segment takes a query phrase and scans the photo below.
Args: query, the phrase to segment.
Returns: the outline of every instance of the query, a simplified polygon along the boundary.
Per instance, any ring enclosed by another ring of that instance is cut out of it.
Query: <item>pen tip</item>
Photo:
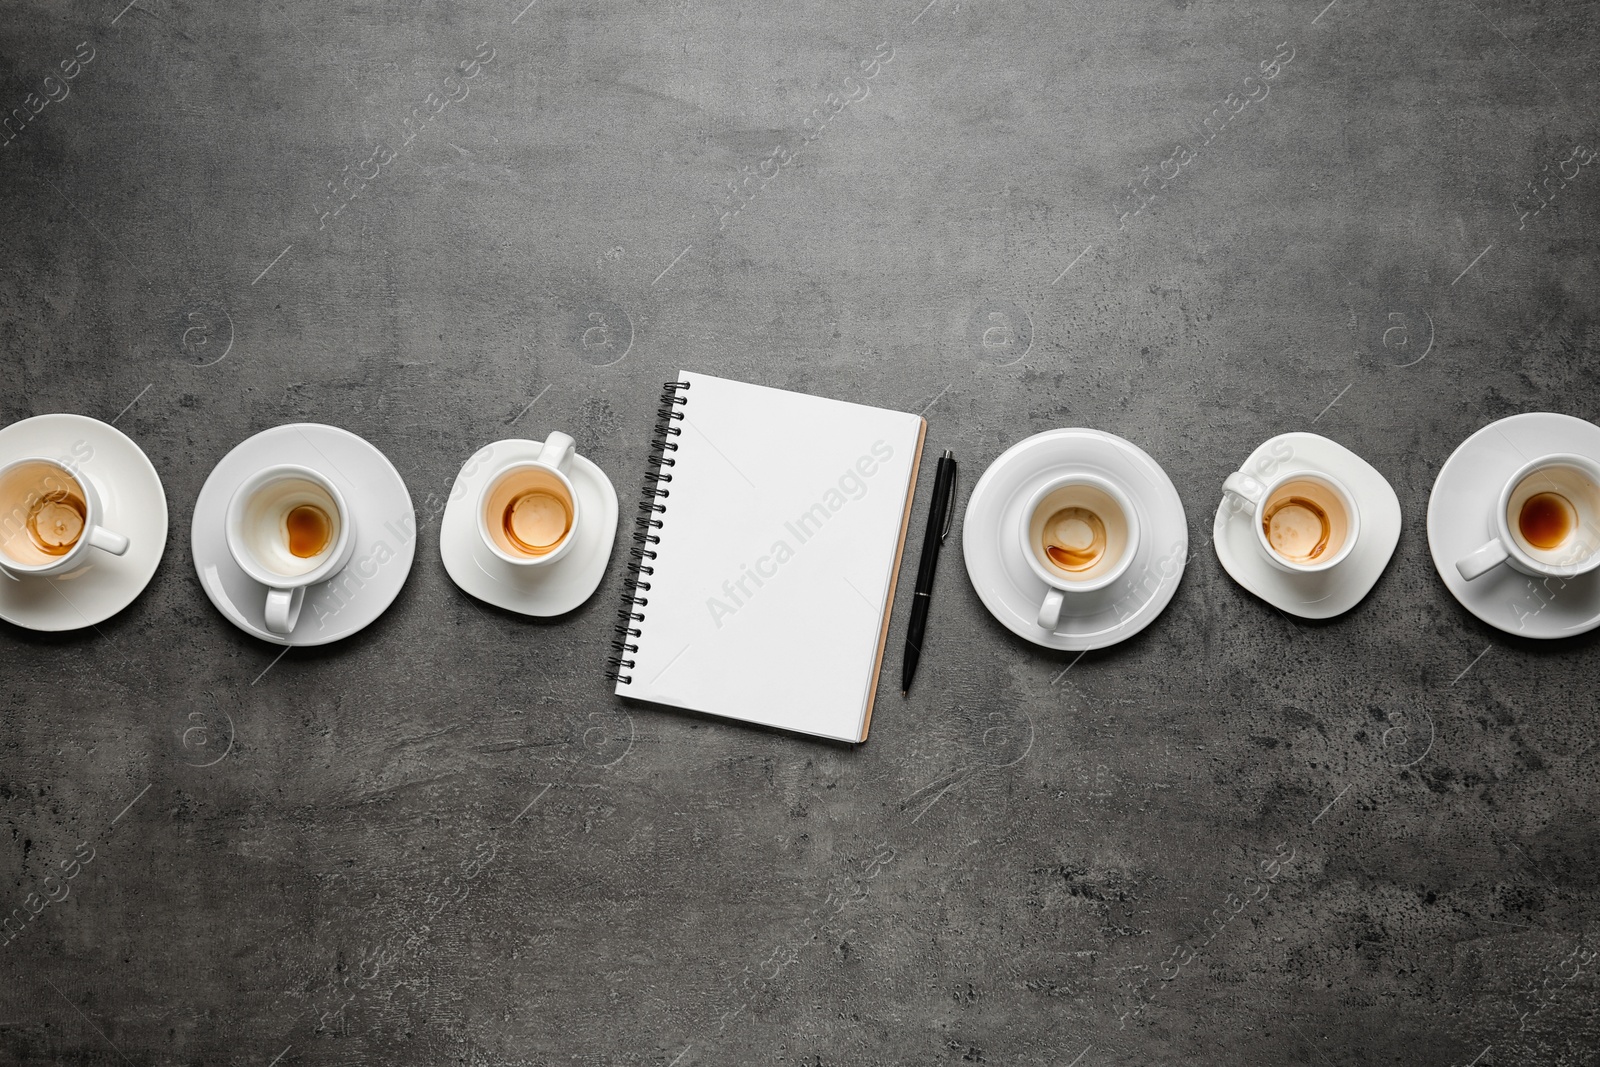
[[[903,698],[908,697],[908,689],[903,689],[902,694]]]

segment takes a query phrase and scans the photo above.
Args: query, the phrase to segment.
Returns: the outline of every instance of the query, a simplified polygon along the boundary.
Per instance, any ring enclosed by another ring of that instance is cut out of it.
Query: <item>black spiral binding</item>
[[[650,561],[655,561],[663,523],[660,517],[668,508],[660,501],[669,497],[670,491],[663,485],[674,479],[666,469],[677,465],[670,453],[678,451],[679,445],[672,439],[682,435],[682,428],[674,425],[685,417],[681,408],[686,402],[690,383],[675,381],[664,384],[648,458],[645,484],[641,492],[625,586],[631,581],[631,589],[625,588],[611,647],[614,653],[607,661],[606,677],[623,685],[631,684],[633,675],[625,673],[636,665],[631,656],[638,651],[639,625],[646,617],[638,609],[647,606],[648,598],[642,595],[651,589],[649,578],[655,571]]]

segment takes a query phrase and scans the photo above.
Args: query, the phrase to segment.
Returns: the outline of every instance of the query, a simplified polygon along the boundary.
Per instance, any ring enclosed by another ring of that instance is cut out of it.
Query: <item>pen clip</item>
[[[959,474],[959,469],[952,459],[952,475],[947,495],[946,514],[943,528],[940,534],[940,540],[941,544],[945,541],[953,521],[957,482]]]

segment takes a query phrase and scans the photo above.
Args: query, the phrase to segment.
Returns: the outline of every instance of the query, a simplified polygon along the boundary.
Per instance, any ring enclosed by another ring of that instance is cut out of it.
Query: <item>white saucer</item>
[[[244,440],[225,456],[211,472],[196,499],[191,532],[194,563],[208,598],[232,623],[251,635],[278,645],[317,646],[344,638],[370,624],[393,602],[408,576],[415,555],[416,525],[411,499],[399,472],[377,448],[351,432],[329,425],[303,423],[278,426]],[[264,623],[265,588],[243,573],[228,550],[225,533],[225,511],[234,492],[247,477],[266,466],[283,463],[298,464],[318,470],[339,487],[351,512],[356,546],[348,565],[328,580],[308,588],[298,622],[289,636],[269,632]]]
[[[1074,428],[1043,432],[1017,443],[995,460],[980,478],[968,502],[962,526],[963,549],[968,574],[981,599],[995,617],[1011,631],[1041,646],[1064,650],[1094,650],[1125,640],[1148,626],[1174,596],[1187,558],[1188,535],[1182,501],[1168,476],[1148,454],[1125,439],[1098,430]],[[1123,578],[1103,590],[1068,596],[1055,632],[1037,626],[1038,611],[1048,589],[1028,565],[1017,539],[1021,513],[1034,489],[1067,470],[1097,473],[1124,484],[1145,533],[1136,555]]]
[[[1581,419],[1558,413],[1537,412],[1515,415],[1485,426],[1465,440],[1443,465],[1432,489],[1428,507],[1428,539],[1434,564],[1449,591],[1473,615],[1497,629],[1527,638],[1550,639],[1582,634],[1600,625],[1600,570],[1569,580],[1532,578],[1503,564],[1471,582],[1462,579],[1454,563],[1493,537],[1493,511],[1506,480],[1524,463],[1546,453],[1576,453],[1600,460],[1600,427]]]
[[[543,443],[509,438],[486,446],[465,463],[454,484],[442,521],[439,544],[446,571],[461,589],[479,599],[515,613],[543,617],[560,615],[581,605],[594,593],[606,569],[617,534],[618,498],[609,478],[595,463],[575,453],[569,475],[577,491],[581,518],[578,540],[563,558],[545,566],[521,567],[507,563],[488,550],[479,535],[474,510],[488,473],[505,463],[538,458]]]
[[[1348,488],[1359,508],[1360,528],[1356,545],[1345,559],[1327,571],[1294,575],[1274,567],[1264,558],[1255,531],[1253,512],[1232,508],[1226,494],[1218,506],[1212,532],[1217,557],[1230,576],[1247,590],[1284,612],[1308,619],[1329,619],[1350,610],[1369,593],[1390,561],[1397,545],[1402,523],[1401,508],[1395,491],[1379,472],[1359,456],[1338,443],[1315,434],[1299,432],[1280,435],[1260,444],[1238,469],[1251,471],[1264,479],[1286,469],[1305,468],[1333,476]]]
[[[166,497],[158,474],[140,447],[113,426],[79,414],[58,413],[32,417],[0,429],[0,463],[30,455],[56,459],[90,481],[103,501],[106,527],[129,538],[129,550],[119,558],[97,549],[85,549],[85,565],[66,574],[17,578],[0,572],[0,618],[25,628],[41,631],[64,631],[95,625],[128,606],[148,584],[164,552],[168,522]]]

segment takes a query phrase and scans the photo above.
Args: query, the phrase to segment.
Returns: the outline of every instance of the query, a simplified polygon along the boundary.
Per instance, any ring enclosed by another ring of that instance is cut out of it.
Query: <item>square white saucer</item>
[[[1283,470],[1304,468],[1328,474],[1342,482],[1354,497],[1361,517],[1357,543],[1345,560],[1326,571],[1307,574],[1286,573],[1270,564],[1264,557],[1254,529],[1254,513],[1234,506],[1226,494],[1218,505],[1213,528],[1213,542],[1220,563],[1237,583],[1279,610],[1307,619],[1333,618],[1353,608],[1370,592],[1395,552],[1402,523],[1400,504],[1392,487],[1377,470],[1349,449],[1320,435],[1296,432],[1277,436],[1260,444],[1238,469],[1251,471],[1264,478]]]
[[[478,533],[475,511],[480,493],[491,471],[507,463],[538,458],[543,443],[511,438],[488,445],[468,460],[456,478],[441,522],[440,551],[447,573],[463,591],[497,607],[524,615],[542,617],[560,615],[581,605],[595,592],[609,562],[617,531],[618,501],[614,487],[604,472],[590,460],[575,453],[569,475],[577,492],[581,518],[576,542],[564,557],[549,565],[525,567],[507,563],[488,550]]]

